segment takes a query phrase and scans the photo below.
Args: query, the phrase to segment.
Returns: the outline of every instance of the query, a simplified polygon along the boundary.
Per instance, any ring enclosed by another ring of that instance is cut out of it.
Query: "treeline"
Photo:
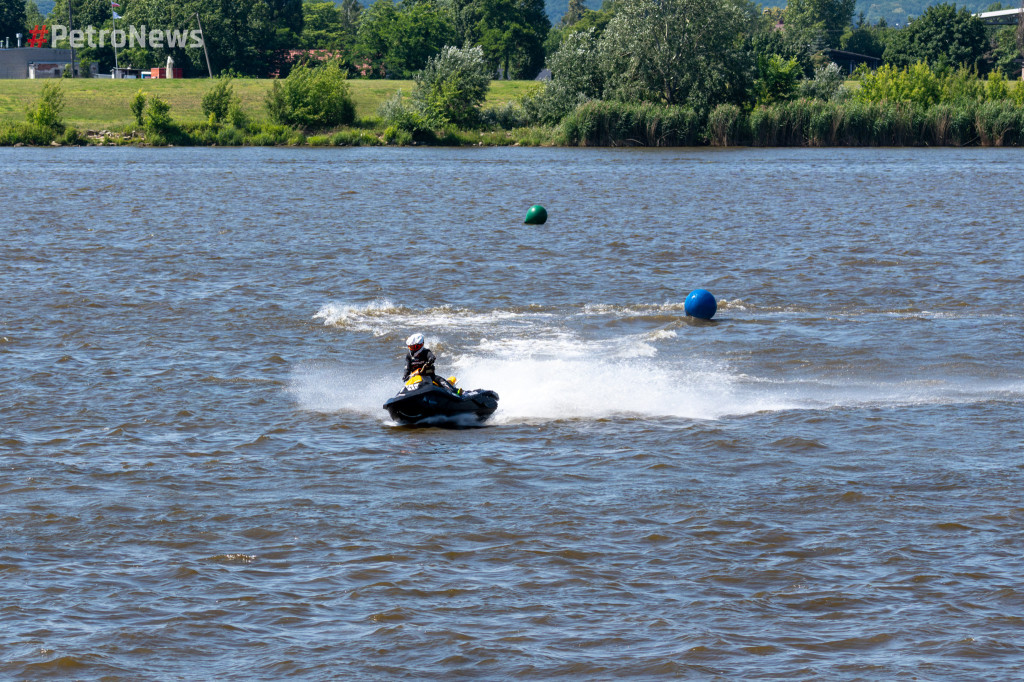
[[[732,55],[739,48],[741,60],[721,72],[734,88],[745,89],[755,77],[758,62],[774,55],[797,62],[805,78],[829,59],[830,50],[840,49],[901,67],[924,61],[936,67],[971,67],[983,76],[995,69],[1010,77],[1020,70],[1021,49],[1015,27],[986,27],[965,8],[950,4],[933,5],[905,27],[866,23],[864,13],[855,18],[856,0],[787,0],[785,9],[767,8],[747,0],[706,0],[701,2],[606,0],[599,11],[586,8],[582,0],[570,0],[564,17],[552,26],[541,0],[377,0],[364,6],[360,1],[234,0],[214,4],[195,0],[118,0],[116,23],[109,0],[73,0],[57,3],[47,18],[40,15],[35,0],[0,0],[0,37],[41,24],[69,24],[67,8],[72,7],[76,26],[104,28],[138,26],[191,30],[202,20],[213,73],[240,76],[286,75],[293,64],[337,58],[352,77],[409,79],[446,46],[480,46],[493,76],[532,80],[545,65],[550,66],[563,42],[573,34],[591,32],[599,40],[616,19],[618,34],[629,20],[651,4],[655,24],[679,12],[693,12],[702,21],[725,17],[725,30],[710,24],[706,33],[694,32],[695,42],[673,45],[671,32],[653,36],[664,51],[680,48],[687,53],[709,52],[726,42]],[[205,54],[200,47],[136,47],[119,50],[119,64],[143,68],[164,65],[169,55],[189,76],[206,74]],[[82,49],[81,58],[98,62],[105,73],[115,63],[112,46]],[[688,53],[683,61],[697,62]],[[604,46],[615,48],[610,38]],[[721,63],[712,53],[708,59]]]
[[[378,0],[365,6],[357,0],[303,2],[299,0],[232,0],[213,4],[196,0],[116,0],[117,8],[112,8],[110,0],[71,0],[57,3],[48,16],[42,17],[34,0],[0,0],[0,38],[20,32],[25,36],[34,25],[70,25],[67,8],[71,5],[75,28],[123,29],[129,26],[183,30],[197,29],[201,19],[213,73],[257,77],[284,75],[296,63],[339,58],[352,77],[409,79],[446,45],[481,46],[491,70],[511,78],[533,78],[544,67],[545,45],[551,26],[542,0]],[[168,55],[191,76],[206,75],[207,69],[202,47],[136,47],[117,50],[117,64],[141,69],[165,65]],[[115,62],[114,48],[109,45],[81,50],[81,59],[98,63],[101,72],[109,72]]]

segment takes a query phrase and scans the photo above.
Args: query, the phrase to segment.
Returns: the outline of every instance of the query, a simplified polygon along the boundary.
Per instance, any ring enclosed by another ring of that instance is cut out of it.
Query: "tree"
[[[561,26],[571,26],[583,18],[584,14],[587,10],[583,0],[569,0],[567,11],[561,20]]]
[[[729,0],[625,0],[598,42],[608,76],[608,94],[626,101],[662,101],[669,104],[686,104],[707,112],[718,103],[743,100],[746,89],[746,73],[750,67],[748,53],[742,49],[743,37],[754,24],[758,12],[750,5]]]
[[[586,31],[571,32],[565,37],[557,51],[548,60],[552,73],[552,79],[537,95],[524,99],[523,105],[531,119],[547,125],[554,125],[585,101],[602,97],[606,76],[603,63],[597,48],[598,41],[596,29],[592,28]]]
[[[23,36],[22,44],[24,45],[25,37],[32,28],[42,25],[46,23],[45,17],[41,13],[35,0],[26,0],[25,5],[25,15],[24,30],[22,30]]]
[[[72,0],[73,16],[73,29],[83,30],[91,26],[100,29],[113,27],[110,0]],[[87,47],[78,51],[76,55],[84,70],[90,62],[96,61],[102,71],[109,71],[114,65],[114,51],[108,40],[104,47]],[[48,26],[59,25],[71,27],[68,11],[68,0],[62,0],[54,4],[45,22]]]
[[[270,58],[277,43],[277,31],[271,17],[271,9],[265,0],[133,0],[126,8],[124,14],[125,24],[175,30],[192,30],[197,28],[196,13],[201,16],[208,53],[214,74],[224,71],[244,75],[263,76],[267,74]],[[195,73],[207,73],[203,48],[186,43],[186,47],[165,45],[161,47],[148,46],[147,54],[138,56],[159,65],[165,63],[167,56],[172,56],[176,65]]]
[[[754,20],[753,28],[746,42],[745,49],[752,64],[756,64],[758,60],[776,55],[786,60],[795,59],[799,64],[805,76],[813,73],[813,58],[819,48],[806,39],[804,35],[794,30],[779,30],[783,17],[783,11],[773,7],[771,11],[765,11],[762,16]]]
[[[266,0],[270,11],[270,20],[278,30],[283,30],[291,33],[293,39],[302,33],[304,19],[303,0]]]
[[[940,68],[948,66],[984,70],[984,56],[989,47],[985,27],[980,18],[974,17],[965,7],[958,12],[954,5],[946,3],[929,7],[921,17],[911,22],[906,28],[893,32],[884,53],[884,61],[899,66],[906,66],[923,61]]]
[[[801,70],[799,63],[794,59],[785,60],[778,55],[758,56],[758,77],[754,85],[754,90],[757,104],[770,105],[791,99],[796,92]]]
[[[24,0],[0,0],[0,40],[10,39],[13,43],[16,39],[16,33],[25,33],[26,15],[26,9]]]
[[[487,60],[493,68],[502,70],[505,78],[533,78],[542,68],[544,60],[544,41],[550,28],[550,21],[545,12],[543,0],[479,0],[479,18],[475,29]]]
[[[388,0],[378,0],[360,13],[355,49],[359,56],[367,58],[371,64],[383,66],[386,75],[391,78],[408,78],[425,67],[429,58],[436,54],[446,45],[456,42],[457,36],[449,10],[438,6],[430,0],[419,2],[412,1],[395,4]]]
[[[304,21],[299,43],[304,49],[317,49],[350,52],[355,40],[355,21],[349,21],[349,13],[331,1],[314,1],[303,4]],[[359,4],[353,0],[349,0],[349,11],[354,12],[354,16],[358,16]]]
[[[1016,79],[1021,77],[1021,50],[1017,40],[1018,31],[1017,27],[1007,26],[999,29],[995,32],[992,42],[993,46],[992,54],[995,68],[1008,78]]]
[[[840,41],[841,49],[851,52],[881,58],[885,51],[888,29],[864,25],[844,34]]]
[[[839,45],[842,35],[851,24],[856,6],[856,0],[788,0],[784,15],[785,30],[801,32],[818,37],[823,41],[825,47],[835,47]]]

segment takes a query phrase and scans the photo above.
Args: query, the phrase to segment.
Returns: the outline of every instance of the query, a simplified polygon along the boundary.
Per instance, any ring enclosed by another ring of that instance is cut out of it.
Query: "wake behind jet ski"
[[[498,396],[495,392],[487,390],[464,391],[455,387],[456,378],[447,380],[435,376],[434,370],[435,356],[425,345],[423,334],[417,333],[409,337],[406,343],[408,350],[403,378],[406,384],[396,396],[388,400],[383,406],[395,421],[402,424],[430,423],[464,425],[481,422],[489,417],[497,408]]]

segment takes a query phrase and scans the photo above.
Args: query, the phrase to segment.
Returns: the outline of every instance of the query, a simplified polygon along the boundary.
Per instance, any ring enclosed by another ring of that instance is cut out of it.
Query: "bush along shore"
[[[101,130],[84,130],[64,124],[65,96],[61,81],[47,82],[22,122],[0,123],[0,146],[127,145],[166,146],[375,146],[379,145],[524,146],[1024,146],[1024,89],[992,75],[986,81],[965,70],[939,73],[922,64],[900,70],[888,67],[859,74],[858,87],[849,89],[828,72],[819,74],[821,82],[790,93],[769,92],[754,105],[720,104],[705,112],[686,106],[601,100],[565,92],[557,81],[498,107],[482,108],[489,85],[488,69],[478,48],[446,48],[417,75],[413,92],[407,96],[400,91],[380,106],[376,116],[358,120],[343,70],[331,64],[293,69],[286,79],[274,82],[264,102],[269,120],[254,120],[242,107],[229,78],[214,79],[202,99],[203,122],[177,122],[168,102],[140,89],[129,103],[133,124]]]

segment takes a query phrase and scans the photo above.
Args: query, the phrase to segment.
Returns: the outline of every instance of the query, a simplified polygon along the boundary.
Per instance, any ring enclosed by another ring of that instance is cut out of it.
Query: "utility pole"
[[[75,68],[75,51],[73,39],[70,37],[73,33],[72,0],[68,0],[69,24],[68,30],[69,30],[69,44],[71,51],[71,76],[72,78],[76,77]]]
[[[212,70],[210,64],[205,38],[202,27],[198,11],[195,14],[197,22],[201,36],[206,64],[208,68],[208,72],[209,78],[213,78]]]

